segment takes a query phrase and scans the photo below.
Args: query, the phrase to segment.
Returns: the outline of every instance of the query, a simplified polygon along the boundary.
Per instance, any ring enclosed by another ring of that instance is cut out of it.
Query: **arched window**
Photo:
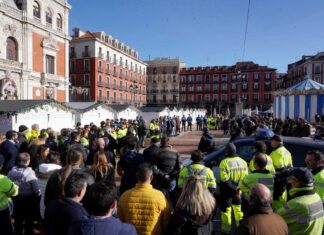
[[[63,29],[63,20],[61,15],[59,14],[57,14],[57,28],[61,30]]]
[[[36,1],[34,1],[33,4],[33,16],[37,18],[40,18],[41,14],[40,15],[41,10],[40,12],[40,6],[38,2]]]
[[[53,15],[51,10],[49,9],[47,9],[46,14],[46,23],[48,24],[52,24],[52,19]]]
[[[10,60],[18,61],[18,47],[17,43],[15,39],[11,37],[8,37],[6,43],[7,41],[7,47],[6,45],[7,53],[7,59]]]

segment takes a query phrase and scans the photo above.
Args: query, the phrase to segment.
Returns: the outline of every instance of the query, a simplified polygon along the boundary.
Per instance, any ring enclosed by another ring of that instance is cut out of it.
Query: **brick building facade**
[[[324,52],[321,52],[317,54],[312,56],[302,56],[302,59],[296,62],[292,63],[288,65],[287,77],[286,78],[285,77],[283,82],[284,88],[287,88],[300,82],[307,79],[311,79],[320,83],[324,84]]]
[[[75,28],[70,45],[70,78],[71,86],[70,101],[103,101],[112,104],[132,103],[138,106],[142,106],[146,104],[146,63],[140,60],[137,52],[133,49],[127,46],[103,32],[93,32],[87,31],[85,32]]]
[[[252,62],[240,62],[235,65],[231,66],[195,67],[187,68],[183,68],[180,72],[180,102],[188,106],[204,107],[209,110],[222,109],[229,107],[234,108],[235,103],[242,101],[245,108],[250,107],[258,107],[259,109],[266,109],[270,107],[273,102],[273,92],[275,88],[276,69],[265,66],[261,66]]]
[[[68,30],[68,17],[71,7],[66,0],[0,0],[0,29],[2,34],[0,38],[0,99],[55,99],[63,102],[67,102],[69,97],[68,62],[69,41]]]

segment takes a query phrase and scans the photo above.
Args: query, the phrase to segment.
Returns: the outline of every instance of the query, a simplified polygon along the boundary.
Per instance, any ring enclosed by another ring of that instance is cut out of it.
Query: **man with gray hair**
[[[239,228],[235,231],[235,235],[257,235],[261,234],[266,235],[279,235],[288,234],[288,228],[286,222],[278,214],[274,213],[271,206],[272,200],[272,194],[268,187],[262,184],[257,183],[251,188],[249,198],[248,200],[249,204],[249,212],[241,222]]]

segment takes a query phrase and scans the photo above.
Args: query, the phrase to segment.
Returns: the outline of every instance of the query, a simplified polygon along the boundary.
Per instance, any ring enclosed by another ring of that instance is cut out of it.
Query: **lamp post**
[[[135,100],[138,87],[135,82],[134,83],[130,85],[132,96],[133,94],[133,98],[132,102],[135,107],[136,103],[136,100]]]

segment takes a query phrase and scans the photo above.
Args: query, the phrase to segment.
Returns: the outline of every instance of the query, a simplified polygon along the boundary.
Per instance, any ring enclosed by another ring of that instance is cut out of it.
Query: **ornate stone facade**
[[[68,17],[71,7],[66,0],[0,0],[0,99],[46,99],[51,98],[67,102],[69,97],[69,75],[68,66],[69,52]]]

